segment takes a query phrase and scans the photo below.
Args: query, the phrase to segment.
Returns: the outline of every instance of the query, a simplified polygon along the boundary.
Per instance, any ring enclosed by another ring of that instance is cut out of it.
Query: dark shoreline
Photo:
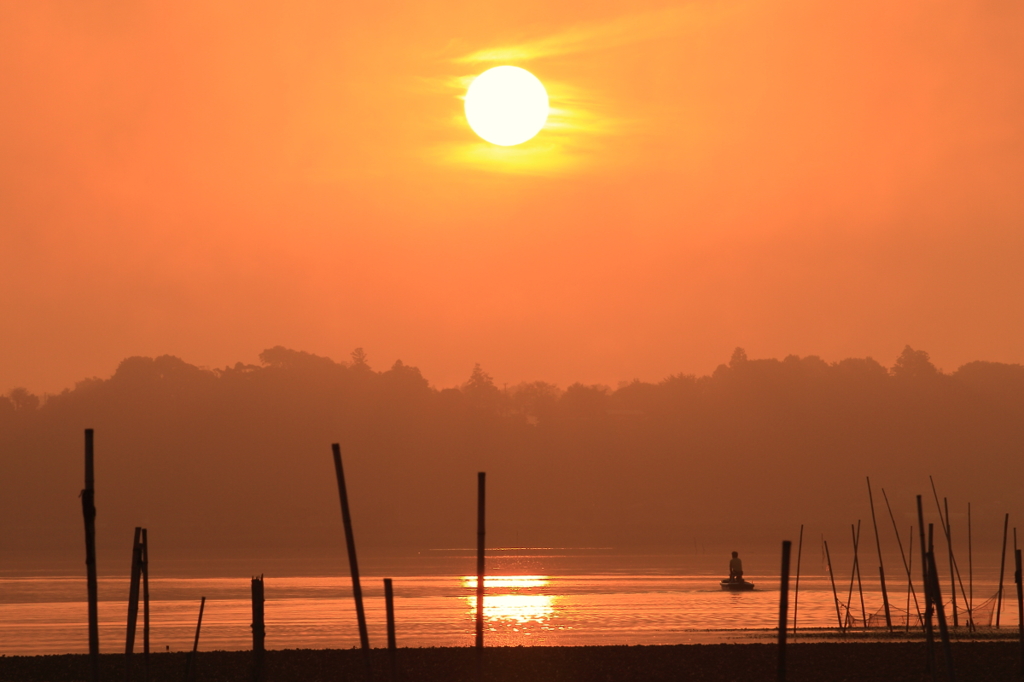
[[[484,680],[496,682],[592,681],[599,682],[649,682],[689,680],[704,682],[753,682],[776,679],[777,645],[753,643],[640,646],[529,647],[491,648],[484,650]],[[787,648],[788,682],[919,682],[932,679],[925,671],[926,650],[924,643],[820,643],[793,643]],[[266,653],[266,682],[332,682],[365,680],[363,659],[360,650],[297,650],[272,650]],[[476,651],[471,648],[414,648],[398,650],[399,682],[443,682],[476,681]],[[953,657],[958,682],[1005,682],[1021,676],[1019,645],[1015,642],[954,642]],[[81,654],[37,656],[0,656],[0,682],[76,682],[89,680],[88,655]],[[196,682],[250,682],[252,654],[247,651],[198,652]],[[151,654],[149,682],[182,682],[187,654],[178,652]],[[123,654],[101,655],[101,679],[105,682],[125,679]],[[374,681],[390,682],[387,650],[373,650]],[[937,680],[947,679],[941,645],[936,645]],[[133,656],[134,680],[142,680],[142,655]]]

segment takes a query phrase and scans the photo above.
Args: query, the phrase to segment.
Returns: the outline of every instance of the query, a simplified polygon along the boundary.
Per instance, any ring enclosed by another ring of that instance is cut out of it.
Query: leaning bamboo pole
[[[833,594],[840,634],[844,634],[845,630],[839,604],[831,561],[827,543],[828,542],[823,540],[829,573]]]
[[[149,569],[148,556],[148,537],[147,528],[142,528],[142,563],[143,619],[143,644],[144,682],[149,682],[150,625]]]
[[[931,582],[931,589],[936,608],[938,622],[947,670],[947,679],[951,682],[956,680],[949,634],[942,601],[940,585],[933,549],[930,545],[927,557],[929,578]]]
[[[358,626],[361,646],[368,679],[372,676],[372,669],[370,647],[359,572],[350,510],[339,444],[335,442],[332,446],[332,450],[339,493],[340,502],[353,588],[353,595],[356,607]]]
[[[132,660],[137,629],[142,557],[141,535],[142,527],[136,527],[134,533],[130,579],[125,650],[125,681],[130,682],[132,675]]]
[[[920,607],[913,584],[911,566],[913,551],[913,525],[911,528],[908,539],[911,560],[909,562],[907,554],[904,550],[897,525],[891,507],[884,489],[881,489],[894,530],[907,576],[908,584],[908,606],[907,610],[908,630],[910,617],[909,604],[910,595],[913,597],[915,607],[919,621],[923,626],[923,620]]]
[[[1002,548],[1000,567],[1000,573],[997,597],[995,624],[996,629],[1000,627],[1001,603],[1002,603],[1005,567],[1005,559],[1007,539],[1009,513],[1005,513]]]
[[[794,590],[794,605],[793,628],[794,635],[796,635],[797,629],[798,600],[799,590],[800,572],[802,552],[802,540],[804,528],[804,524],[801,524],[800,529],[798,545],[798,551],[796,575]]]
[[[870,477],[866,477],[869,496],[869,502],[870,506],[875,539],[879,562],[879,568],[880,584],[882,593],[884,610],[886,622],[886,626],[891,633],[893,629],[884,570],[884,565],[880,543],[880,538],[878,530],[871,486],[870,481]]]
[[[968,608],[970,616],[970,627],[973,632],[976,628],[976,624],[973,615],[973,559],[971,503],[968,501],[967,509],[968,531],[968,552],[969,574],[969,585]]]
[[[788,609],[788,598],[790,563],[791,542],[787,540],[782,542],[782,560],[780,582],[780,593],[778,639],[778,657],[777,682],[786,682],[786,637],[788,629],[787,623]]]
[[[920,546],[922,561],[922,574],[926,608],[925,609],[924,627],[926,638],[926,654],[927,658],[926,667],[929,672],[933,672],[934,664],[934,635],[932,626],[933,593],[930,587],[928,554],[929,550],[925,540],[922,501],[922,496],[917,494],[916,499],[919,533]]]

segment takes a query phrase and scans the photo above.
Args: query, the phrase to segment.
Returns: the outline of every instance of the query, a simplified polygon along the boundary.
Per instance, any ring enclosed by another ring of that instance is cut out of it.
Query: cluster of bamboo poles
[[[912,578],[912,553],[905,552],[888,497],[881,489],[896,536],[908,581],[907,631],[910,627],[910,600],[912,595],[927,642],[927,668],[934,673],[934,646],[933,617],[937,618],[950,681],[955,680],[948,625],[943,604],[934,547],[934,524],[929,524],[926,543],[921,495],[916,498],[925,604],[925,612],[921,614]],[[89,605],[89,641],[92,681],[99,682],[98,598],[95,543],[94,440],[92,429],[85,429],[85,488],[81,494],[85,526],[87,577]],[[133,545],[125,657],[125,682],[131,682],[133,654],[141,589],[143,608],[143,681],[149,682],[149,640],[148,529],[136,527]],[[368,631],[351,516],[339,443],[332,447],[361,647],[368,680],[373,677]],[[968,616],[967,625],[973,632],[973,565],[970,508],[968,503],[968,532],[969,594],[965,592],[953,550],[948,499],[940,506],[933,479],[929,478],[947,544],[951,583],[953,627],[959,627],[956,588],[958,582]],[[482,675],[484,636],[485,538],[486,473],[478,472],[478,509],[475,647],[477,651],[478,675]],[[265,625],[264,620],[264,577],[252,577],[253,682],[264,682]],[[786,653],[791,541],[782,542],[782,561],[779,615],[777,680],[786,682]],[[392,578],[384,580],[390,679],[397,680],[396,638]],[[879,563],[879,574],[887,630],[894,632],[871,485],[868,477],[867,485]],[[854,557],[847,607],[848,621],[855,577],[858,585],[864,627],[868,625],[859,565],[860,524],[860,520],[851,529]],[[1024,591],[1021,550],[1016,547],[1016,532],[1014,528],[1015,572],[1022,667],[1024,663]],[[206,598],[202,596],[192,651],[187,656],[185,682],[191,682],[195,676],[195,664]],[[848,628],[842,616],[827,542],[822,538],[836,610],[840,634],[844,634]],[[1004,518],[1003,545],[995,623],[998,628],[1002,600],[1009,513]],[[798,599],[804,525],[800,526],[793,610],[793,634],[797,632]]]
[[[136,527],[133,545],[125,652],[125,682],[131,682],[133,668],[132,664],[141,592],[143,611],[143,682],[149,681],[150,618],[148,532],[146,528]],[[98,586],[95,543],[94,431],[85,429],[85,487],[81,493],[83,515],[85,526],[87,577],[89,615],[89,645],[91,680],[99,682]],[[333,444],[332,448],[355,603],[359,635],[368,677],[372,677],[370,646],[350,510],[339,444]],[[263,682],[265,678],[264,654],[265,650],[264,579],[262,575],[251,580],[253,655],[253,682]],[[476,649],[482,653],[484,638],[483,616],[485,555],[485,472],[478,474],[478,508]],[[385,578],[384,583],[390,679],[397,680],[397,649],[392,578]],[[191,682],[196,677],[196,661],[206,597],[202,596],[192,650],[187,654],[184,682]],[[478,654],[478,668],[482,658]]]

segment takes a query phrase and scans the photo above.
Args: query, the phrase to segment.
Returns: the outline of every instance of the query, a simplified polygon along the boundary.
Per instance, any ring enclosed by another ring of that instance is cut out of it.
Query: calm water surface
[[[670,570],[591,572],[557,570],[582,567],[580,562],[552,556],[527,561],[493,561],[495,575],[488,578],[485,614],[487,644],[498,646],[533,645],[660,644],[733,641],[751,636],[751,631],[778,625],[778,576],[747,575],[759,588],[747,593],[725,593],[718,587],[718,574],[673,574]],[[237,577],[199,578],[151,578],[151,648],[155,651],[191,649],[201,595],[207,597],[199,648],[237,650],[251,648],[250,576]],[[87,652],[85,576],[0,577],[0,654],[14,655]],[[267,648],[347,648],[359,645],[350,579],[344,574],[332,576],[266,577]],[[398,646],[472,646],[475,620],[475,579],[460,575],[403,575],[400,569],[393,572]],[[128,580],[126,576],[100,578],[100,636],[102,652],[124,651]],[[799,626],[834,627],[837,614],[828,577],[813,574],[801,576],[798,612]],[[363,576],[363,584],[371,645],[386,645],[382,576]],[[865,583],[865,606],[868,614],[882,608],[877,584]],[[978,580],[975,587],[978,602],[996,589],[993,580]],[[906,606],[906,587],[889,589],[892,602]],[[1015,603],[1004,610],[1003,624],[1016,625]],[[518,573],[507,568],[547,567],[547,572]],[[841,601],[846,602],[849,576],[839,588]],[[854,614],[860,615],[860,600],[854,592]],[[141,614],[137,648],[141,648]]]

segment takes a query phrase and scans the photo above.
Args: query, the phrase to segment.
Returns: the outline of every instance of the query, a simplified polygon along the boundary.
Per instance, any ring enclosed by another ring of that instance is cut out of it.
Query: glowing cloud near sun
[[[473,80],[465,94],[465,112],[467,121],[474,132],[485,140],[499,146],[514,146],[530,140],[545,126],[549,112],[549,101],[546,89],[538,78],[525,69],[506,65],[488,69]]]

